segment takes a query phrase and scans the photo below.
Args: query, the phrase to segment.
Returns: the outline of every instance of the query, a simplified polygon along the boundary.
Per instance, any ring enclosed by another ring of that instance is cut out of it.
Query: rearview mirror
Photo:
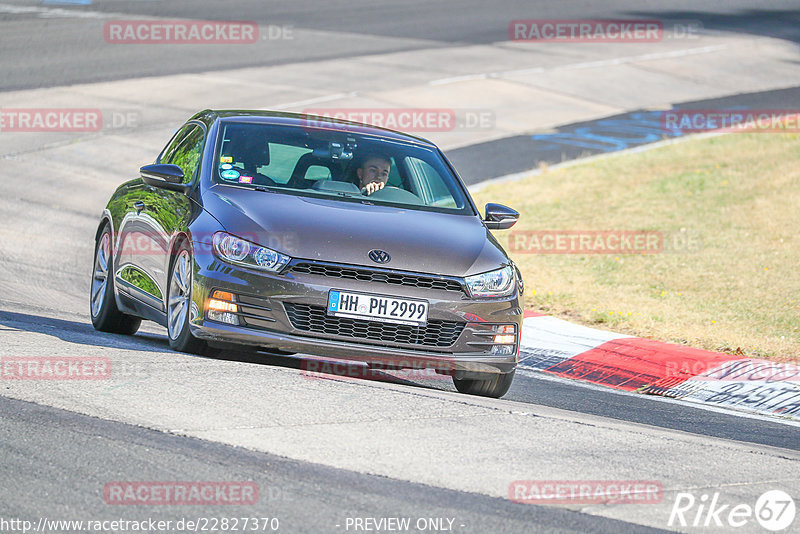
[[[177,191],[185,193],[188,189],[188,184],[183,184],[184,176],[183,170],[179,166],[172,164],[152,164],[140,167],[140,174],[144,182],[150,186]]]
[[[516,211],[500,204],[488,203],[485,208],[486,210],[486,215],[484,219],[484,222],[487,228],[494,230],[507,229],[513,226],[519,220],[519,213]]]

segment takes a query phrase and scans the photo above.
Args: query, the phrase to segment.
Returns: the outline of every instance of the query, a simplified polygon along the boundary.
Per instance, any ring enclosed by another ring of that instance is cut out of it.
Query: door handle
[[[136,211],[137,215],[146,208],[144,202],[140,201],[136,201],[133,205]]]

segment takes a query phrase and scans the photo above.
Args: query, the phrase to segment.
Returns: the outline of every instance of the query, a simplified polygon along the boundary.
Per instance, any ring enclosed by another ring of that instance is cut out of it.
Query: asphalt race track
[[[0,422],[4,436],[25,436],[24,440],[3,440],[11,453],[4,455],[4,477],[8,482],[1,512],[6,516],[36,517],[42,514],[41,502],[30,498],[31,487],[54,498],[47,505],[52,518],[74,516],[77,509],[86,517],[104,517],[108,515],[107,505],[97,497],[96,487],[106,484],[109,473],[117,480],[160,479],[166,468],[176,480],[198,479],[205,480],[237,479],[257,482],[262,496],[260,504],[247,510],[247,514],[258,517],[279,517],[281,531],[333,531],[350,517],[372,517],[378,509],[385,515],[399,517],[451,518],[455,529],[465,531],[518,532],[529,531],[534,524],[543,531],[582,532],[598,529],[607,531],[652,532],[656,530],[610,519],[593,517],[560,508],[513,503],[507,500],[366,475],[189,438],[184,438],[8,399],[1,399],[2,411]],[[159,507],[157,518],[176,522],[190,514],[179,506]],[[224,506],[216,506],[191,515],[210,517],[228,515]],[[155,514],[141,507],[125,518],[142,521]],[[41,472],[31,473],[31,463],[41,465]],[[43,444],[31,451],[27,440]]]
[[[493,43],[507,38],[509,20],[530,18],[555,19],[632,18],[699,20],[709,29],[743,32],[798,40],[796,5],[790,1],[762,3],[757,7],[743,0],[722,0],[707,9],[687,0],[659,3],[649,8],[634,0],[616,0],[585,5],[562,5],[541,1],[511,0],[493,6],[479,0],[460,1],[449,0],[433,3],[416,0],[409,2],[375,2],[368,0],[341,0],[323,3],[310,0],[265,3],[260,0],[243,0],[227,3],[222,13],[218,2],[185,0],[163,1],[98,0],[86,7],[68,6],[69,2],[41,2],[36,6],[22,0],[5,0],[3,6],[23,6],[29,9],[3,22],[4,47],[0,54],[0,61],[4,67],[2,89],[22,89],[139,77],[335,59],[407,50]],[[263,48],[211,51],[201,48],[179,52],[166,59],[160,50],[143,50],[132,47],[97,47],[88,33],[61,22],[61,16],[51,10],[58,7],[95,13],[82,20],[92,20],[96,16],[122,14],[127,18],[154,17],[168,19],[243,20],[315,33],[313,38],[302,43],[274,39],[267,50]],[[51,9],[44,24],[37,14],[36,9]]]
[[[0,533],[23,531],[3,520],[166,520],[233,517],[278,518],[281,532],[359,532],[354,519],[408,518],[427,527],[409,531],[498,532],[566,532],[725,531],[719,528],[667,523],[678,494],[718,495],[721,503],[753,505],[764,491],[778,489],[800,498],[800,427],[795,423],[610,390],[521,370],[503,400],[461,396],[447,379],[408,380],[388,372],[382,381],[305,374],[301,358],[232,351],[209,358],[171,352],[163,328],[147,323],[133,338],[94,332],[88,315],[88,287],[94,232],[102,208],[115,187],[153,159],[177,126],[203,107],[301,110],[311,107],[451,107],[491,114],[490,127],[424,134],[444,148],[468,184],[534,168],[539,164],[606,152],[608,144],[588,148],[582,132],[614,132],[620,149],[647,143],[649,138],[626,139],[624,129],[603,130],[611,119],[641,127],[649,111],[671,105],[690,107],[740,105],[765,108],[796,106],[800,76],[800,13],[795,2],[695,1],[558,3],[533,1],[483,2],[265,1],[99,0],[89,3],[0,0],[0,108],[100,108],[107,124],[97,133],[7,132],[0,123],[0,356],[108,357],[115,369],[112,380],[88,382],[0,381]],[[650,19],[699,22],[704,32],[694,41],[671,40],[650,48],[640,44],[526,46],[507,42],[510,20],[531,19]],[[263,38],[253,45],[111,45],[103,40],[103,23],[119,19],[202,19],[256,21]],[[104,496],[104,487],[116,481],[254,481],[260,491],[257,503],[239,506],[113,505]],[[516,480],[660,481],[664,498],[657,503],[536,505],[509,500],[509,486]],[[753,519],[735,532],[765,532]],[[88,527],[51,527],[44,532],[92,531]],[[621,81],[630,79],[645,89],[626,89]]]

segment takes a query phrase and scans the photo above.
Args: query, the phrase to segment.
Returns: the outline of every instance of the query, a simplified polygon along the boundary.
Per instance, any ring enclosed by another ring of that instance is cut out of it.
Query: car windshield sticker
[[[226,180],[234,181],[238,179],[240,175],[239,171],[233,170],[226,170],[221,173],[221,177]]]
[[[247,176],[243,175],[239,177],[239,183],[245,183],[249,184],[252,183],[253,179],[253,177],[251,176]]]
[[[220,159],[220,163],[224,164],[227,163],[233,163],[233,158],[229,156],[221,156]]]
[[[226,164],[228,163],[224,164],[221,164],[220,167],[223,170],[229,170],[233,168],[234,167],[230,164]]]

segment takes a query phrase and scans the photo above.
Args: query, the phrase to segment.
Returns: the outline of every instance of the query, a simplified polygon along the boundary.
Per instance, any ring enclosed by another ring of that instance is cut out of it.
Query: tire
[[[141,323],[141,319],[124,313],[118,309],[114,294],[114,264],[111,243],[111,227],[106,223],[96,241],[95,248],[92,279],[90,286],[90,314],[93,326],[96,330],[105,332],[129,335],[135,334]]]
[[[459,379],[453,376],[453,381],[456,388],[460,393],[489,397],[494,398],[499,398],[506,394],[512,383],[516,371],[512,371],[504,374],[500,373],[486,373],[486,379]]]
[[[189,326],[192,305],[193,264],[191,252],[186,242],[182,242],[176,250],[174,260],[171,264],[167,287],[167,322],[169,345],[174,350],[196,354],[205,354],[209,352],[207,344],[202,340],[195,338],[191,333]]]

